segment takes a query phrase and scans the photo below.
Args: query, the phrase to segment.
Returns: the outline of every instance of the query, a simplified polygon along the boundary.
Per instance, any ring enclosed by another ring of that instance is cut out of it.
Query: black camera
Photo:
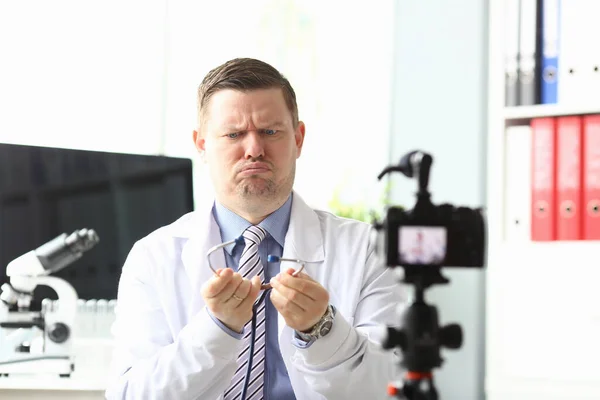
[[[398,165],[385,168],[378,177],[379,180],[389,172],[402,172],[406,177],[418,179],[417,201],[412,211],[397,207],[388,208],[383,223],[374,222],[376,230],[383,231],[386,267],[402,267],[404,271],[401,282],[415,285],[414,301],[402,313],[400,328],[388,327],[383,347],[387,349],[400,348],[403,355],[401,366],[407,371],[400,388],[391,383],[388,392],[400,399],[417,400],[438,400],[438,394],[433,382],[433,368],[441,367],[443,360],[440,355],[440,348],[459,349],[462,344],[462,328],[457,324],[439,325],[437,308],[425,302],[425,290],[434,284],[445,284],[450,281],[441,274],[441,267],[463,267],[480,268],[484,267],[485,247],[485,224],[482,210],[454,206],[449,204],[433,205],[428,189],[429,175],[433,160],[432,156],[421,151],[413,151],[403,156]]]
[[[398,165],[388,167],[379,175],[378,180],[388,173],[398,171],[409,177],[417,177],[419,182],[417,201],[413,209],[408,211],[398,207],[389,207],[381,228],[384,232],[386,263],[388,267],[402,266],[405,270],[420,269],[428,267],[470,267],[481,268],[484,264],[485,232],[483,210],[464,207],[456,207],[450,204],[433,205],[428,188],[429,172],[433,160],[431,155],[418,151],[413,151],[404,156]]]

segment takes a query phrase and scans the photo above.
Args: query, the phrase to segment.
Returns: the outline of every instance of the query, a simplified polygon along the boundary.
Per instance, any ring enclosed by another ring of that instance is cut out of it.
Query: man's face
[[[247,212],[254,208],[268,207],[267,203],[276,203],[278,207],[288,198],[294,182],[296,160],[300,155],[304,137],[304,124],[300,123],[294,128],[291,113],[288,109],[281,89],[275,88],[242,92],[228,89],[215,92],[207,104],[200,132],[194,132],[194,140],[199,151],[203,151],[218,199],[225,205],[233,208],[248,207]]]

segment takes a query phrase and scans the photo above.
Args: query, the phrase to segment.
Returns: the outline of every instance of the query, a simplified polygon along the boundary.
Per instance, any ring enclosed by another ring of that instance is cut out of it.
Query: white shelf
[[[558,105],[553,104],[549,105],[537,105],[527,106],[505,107],[504,110],[504,119],[508,122],[512,120],[524,120],[542,117],[551,117],[571,115],[600,114],[600,104],[594,105]]]
[[[555,241],[516,241],[504,241],[499,245],[506,251],[511,251],[517,248],[526,249],[530,252],[539,252],[543,254],[536,254],[536,256],[542,256],[545,252],[548,256],[569,254],[572,257],[580,257],[588,255],[591,257],[589,261],[595,261],[600,253],[600,240],[585,240],[563,241],[559,240]]]
[[[495,260],[490,260],[491,266],[499,275],[516,274],[512,276],[505,276],[511,279],[521,279],[525,276],[529,276],[533,295],[539,289],[539,285],[549,278],[549,274],[558,274],[564,277],[555,284],[562,285],[577,284],[581,287],[589,286],[590,294],[596,296],[600,302],[600,291],[594,289],[600,279],[600,263],[597,258],[600,253],[600,241],[559,241],[537,242],[511,242],[505,241],[496,245],[497,254]],[[600,317],[600,308],[596,308],[597,312]],[[584,276],[588,277],[582,281]]]
[[[493,314],[488,320],[487,382],[497,382],[488,387],[489,398],[497,399],[588,399],[600,393],[600,371],[597,367],[597,361],[600,357],[600,310],[597,306],[600,302],[600,293],[597,289],[597,283],[600,279],[600,268],[597,260],[600,249],[600,241],[557,241],[553,242],[529,242],[513,243],[505,242],[499,245],[498,254],[493,261],[493,272],[488,289],[488,305]],[[561,388],[576,388],[569,397],[557,396]],[[554,391],[555,397],[544,396],[547,390]],[[559,368],[574,365],[578,368]]]
[[[585,384],[569,382],[559,382],[540,380],[539,381],[531,380],[527,381],[515,379],[487,379],[486,384],[487,396],[488,400],[529,400],[533,399],[556,400],[596,400],[600,398],[600,383],[596,384]]]
[[[580,241],[514,242],[505,241],[496,245],[497,254],[494,260],[489,261],[496,277],[502,283],[506,283],[505,292],[508,296],[514,294],[511,290],[518,286],[510,281],[524,281],[530,287],[525,289],[534,297],[546,290],[545,284],[555,285],[547,295],[555,298],[566,291],[573,297],[584,295],[592,297],[597,301],[591,309],[600,319],[600,309],[595,304],[600,304],[600,292],[596,289],[597,283],[600,279],[600,263],[597,258],[600,253],[600,241]],[[528,300],[527,292],[522,294],[526,297],[522,300],[535,303],[538,299]],[[580,291],[585,289],[585,293]]]
[[[522,241],[506,241],[503,234],[506,184],[505,131],[508,126],[527,125],[535,118],[600,114],[600,102],[584,104],[560,104],[505,107],[504,55],[506,34],[503,16],[509,4],[506,0],[491,0],[489,4],[489,54],[487,155],[487,212],[488,220],[486,282],[486,358],[485,389],[488,400],[583,400],[600,399],[600,343],[597,339],[600,335],[600,291],[596,288],[600,277],[600,241],[552,241],[544,242]]]
[[[506,264],[517,264],[531,271],[551,271],[568,275],[575,271],[586,271],[590,277],[595,276],[600,280],[600,263],[597,258],[600,253],[600,241],[547,241],[543,242],[525,241],[499,241],[494,244],[494,258],[488,261],[490,268],[503,272],[509,269]],[[591,288],[595,292],[600,292]]]

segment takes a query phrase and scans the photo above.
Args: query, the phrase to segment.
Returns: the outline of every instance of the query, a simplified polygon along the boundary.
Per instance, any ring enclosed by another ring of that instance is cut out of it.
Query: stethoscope
[[[243,386],[241,400],[246,400],[247,390],[248,390],[252,368],[254,349],[254,344],[256,332],[256,320],[258,307],[263,302],[271,288],[271,284],[267,283],[261,285],[261,290],[263,291],[253,306],[253,313],[251,321],[251,328],[248,360],[246,373]],[[242,235],[234,239],[215,246],[209,249],[207,253],[207,257],[209,268],[218,276],[217,272],[212,265],[210,260],[210,256],[213,252],[233,244],[244,244],[245,241]],[[283,261],[293,262],[301,265],[302,266],[291,275],[293,276],[297,276],[304,270],[305,264],[309,262],[307,261],[296,259],[284,258],[272,255],[268,255],[267,260],[268,263],[279,263]]]

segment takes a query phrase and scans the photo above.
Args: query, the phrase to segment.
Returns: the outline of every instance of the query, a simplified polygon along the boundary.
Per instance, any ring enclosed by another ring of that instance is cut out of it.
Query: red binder
[[[580,240],[582,236],[581,232],[582,224],[581,202],[582,184],[582,118],[578,116],[565,116],[556,118],[556,240]]]
[[[532,119],[530,126],[532,129],[532,162],[531,217],[531,239],[534,241],[546,241],[555,240],[556,236],[555,190],[556,172],[556,159],[555,155],[556,141],[555,119],[550,117]]]
[[[583,144],[584,148],[583,159],[583,205],[585,209],[583,220],[583,239],[590,240],[600,240],[600,115],[584,116],[583,129],[584,127]]]

